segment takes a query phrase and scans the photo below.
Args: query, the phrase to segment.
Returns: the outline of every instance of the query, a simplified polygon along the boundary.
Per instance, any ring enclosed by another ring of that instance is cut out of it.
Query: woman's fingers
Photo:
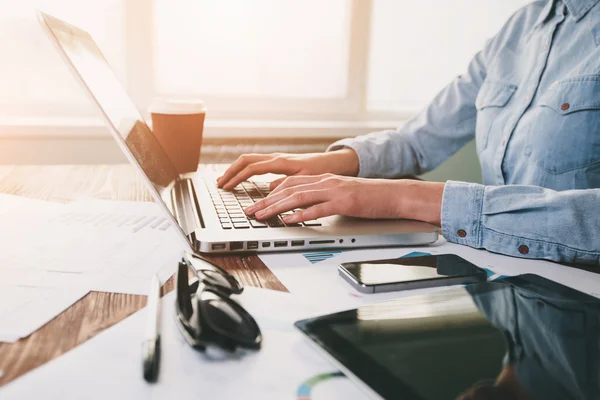
[[[286,178],[287,180],[287,177],[283,177],[278,179],[277,179],[273,181],[269,184],[271,191],[275,190]]]
[[[297,211],[290,215],[286,215],[282,217],[285,223],[295,223],[314,220],[337,214],[339,213],[339,210],[336,210],[336,206],[335,202],[331,201],[327,201],[327,202],[316,204],[304,210]]]
[[[278,158],[273,158],[268,160],[255,162],[246,166],[226,183],[222,187],[227,190],[233,189],[236,186],[241,183],[256,175],[260,175],[268,173],[289,173],[291,170],[291,166],[287,165],[286,161]]]
[[[255,216],[259,219],[268,219],[276,215],[298,208],[314,205],[328,200],[328,195],[326,190],[309,190],[307,191],[299,191],[263,209],[256,212]]]
[[[330,174],[325,174],[323,175],[315,175],[295,176],[291,176],[284,178],[282,182],[271,192],[270,197],[286,189],[299,186],[323,181],[333,175]]]
[[[226,171],[221,177],[217,179],[217,183],[219,187],[223,187],[226,184],[241,171],[245,168],[250,164],[257,162],[263,161],[274,158],[273,155],[263,154],[246,154],[239,157],[236,161],[232,163]]]
[[[300,184],[281,190],[272,192],[270,195],[265,198],[246,208],[245,211],[247,215],[253,215],[257,212],[281,201],[284,199],[289,197],[298,192],[303,192],[324,189],[329,186],[322,181],[310,182],[315,180],[314,177],[302,177],[306,180],[300,179],[296,180],[296,182],[300,182],[307,181],[307,184]]]

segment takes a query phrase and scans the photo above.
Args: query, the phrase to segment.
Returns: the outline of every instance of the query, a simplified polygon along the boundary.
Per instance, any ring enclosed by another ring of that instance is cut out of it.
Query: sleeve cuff
[[[370,161],[371,156],[363,146],[362,146],[356,141],[350,138],[346,138],[338,141],[332,144],[327,148],[326,152],[334,151],[339,150],[345,148],[350,148],[354,150],[357,154],[359,159],[359,168],[358,177],[365,178],[372,177],[374,172],[373,169],[373,162]]]
[[[471,247],[480,248],[482,243],[481,234],[481,221],[484,193],[484,186],[479,184],[452,181],[448,181],[445,186],[442,201],[441,223],[443,236],[450,242],[466,245]]]

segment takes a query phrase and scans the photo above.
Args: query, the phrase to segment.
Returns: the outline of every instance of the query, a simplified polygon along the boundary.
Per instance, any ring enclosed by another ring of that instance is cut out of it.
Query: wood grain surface
[[[96,292],[90,293],[30,336],[15,343],[0,343],[0,371],[4,371],[4,376],[0,377],[0,386],[51,360],[72,349],[145,306],[146,296]],[[39,199],[64,203],[82,199],[98,199],[132,201],[152,201],[142,181],[130,165],[89,165],[59,166],[0,166],[0,193],[4,193]],[[229,271],[245,285],[284,291],[288,291],[256,255],[240,256],[208,257],[206,258]],[[162,287],[165,293],[173,289],[172,278]]]

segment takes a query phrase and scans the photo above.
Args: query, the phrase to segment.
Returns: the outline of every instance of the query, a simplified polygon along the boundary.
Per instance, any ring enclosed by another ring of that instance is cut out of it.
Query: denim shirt
[[[484,184],[447,181],[443,195],[441,220],[443,235],[449,241],[513,256],[600,265],[600,6],[597,0],[549,0],[534,2],[517,11],[473,59],[465,73],[446,86],[421,113],[397,130],[378,132],[334,143],[329,150],[345,147],[353,148],[359,156],[360,168],[359,176],[391,178],[409,174],[420,174],[435,168],[475,137]]]

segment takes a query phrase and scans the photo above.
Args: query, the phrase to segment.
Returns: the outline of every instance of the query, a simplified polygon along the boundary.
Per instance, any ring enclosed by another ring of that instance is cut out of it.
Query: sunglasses
[[[207,345],[214,345],[232,353],[238,348],[259,349],[262,341],[260,329],[252,316],[238,303],[230,298],[231,294],[239,294],[243,293],[243,287],[239,281],[220,267],[190,254],[179,262],[176,278],[176,322],[186,341],[195,349],[201,351],[206,350]],[[196,265],[202,265],[199,270],[188,260],[193,257]],[[189,277],[190,270],[194,277],[190,282]]]

